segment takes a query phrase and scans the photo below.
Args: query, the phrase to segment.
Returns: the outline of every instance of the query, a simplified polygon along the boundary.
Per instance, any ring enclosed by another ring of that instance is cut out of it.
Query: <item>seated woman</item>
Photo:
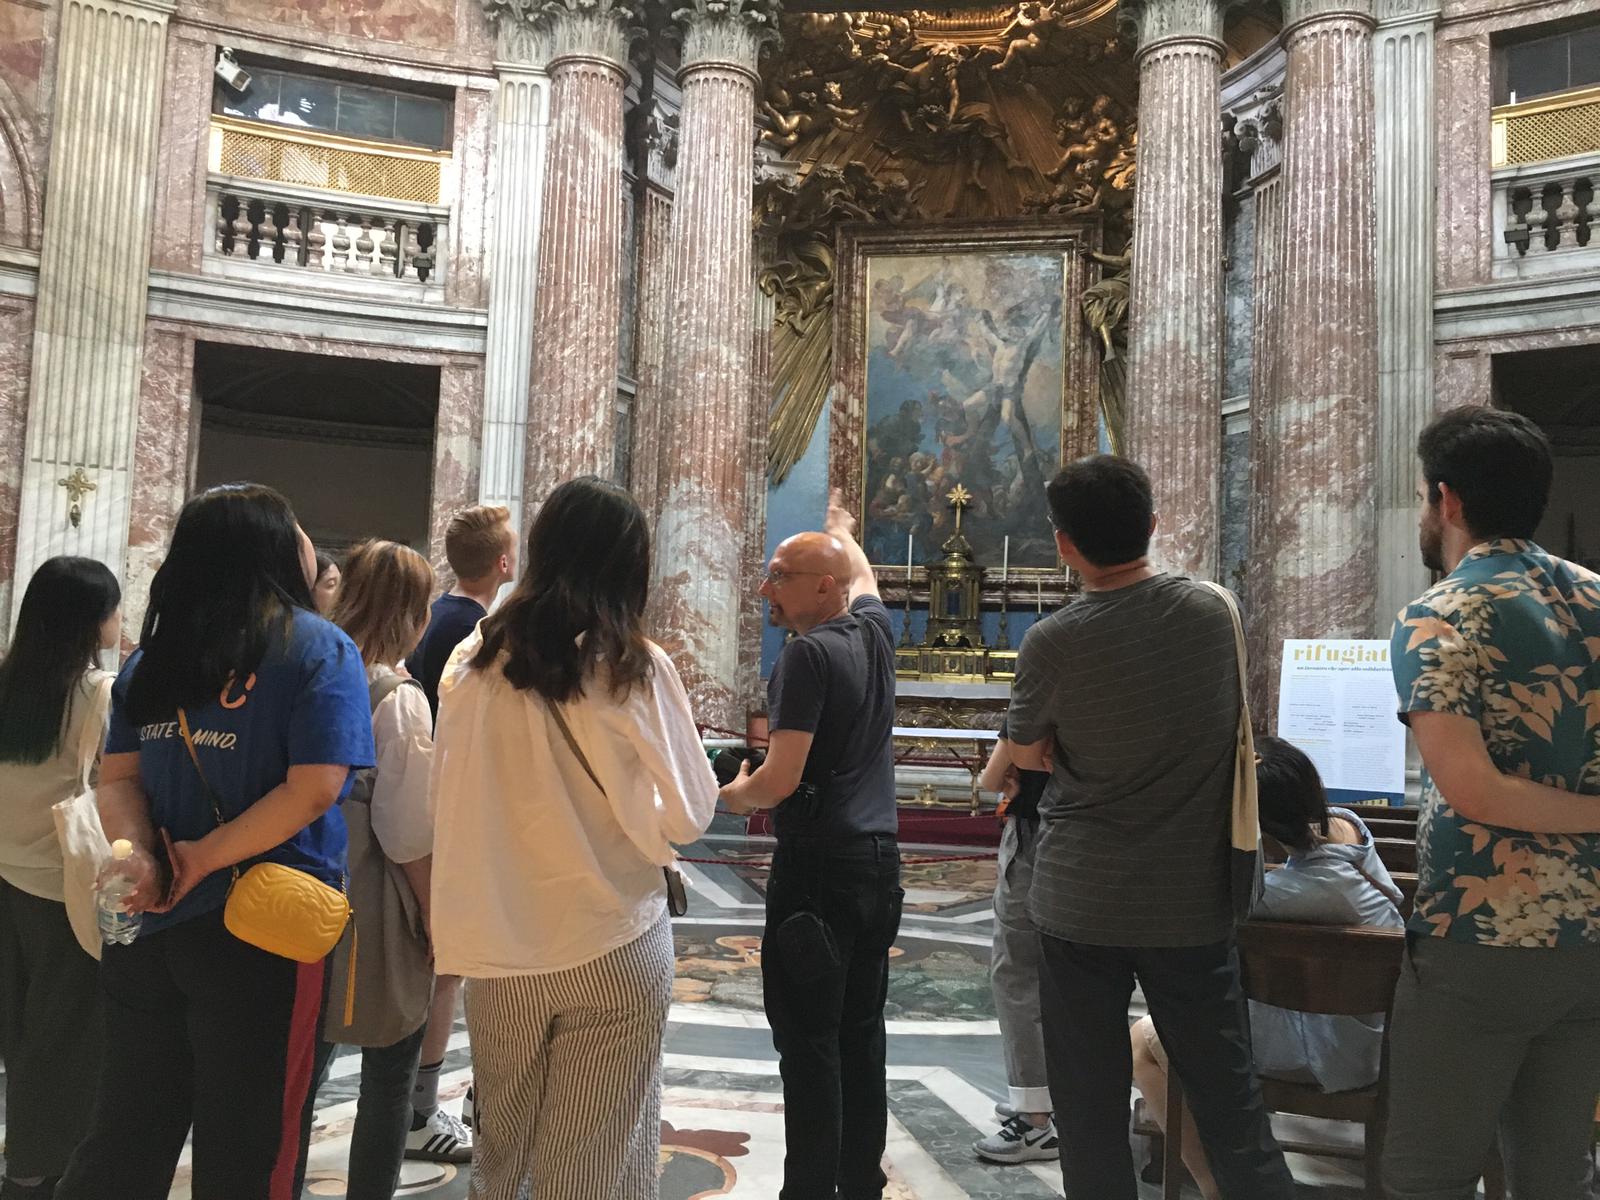
[[[1295,746],[1276,737],[1257,740],[1257,773],[1260,822],[1265,850],[1282,849],[1288,857],[1282,866],[1266,874],[1264,895],[1252,912],[1253,919],[1335,925],[1403,927],[1399,906],[1403,896],[1379,858],[1372,835],[1353,811],[1328,807],[1324,787],[1311,760]],[[1340,1016],[1294,1012],[1250,1001],[1250,1027],[1257,1072],[1263,1076],[1316,1085],[1328,1093],[1367,1087],[1378,1078],[1384,1015]],[[1135,1080],[1156,1122],[1165,1121],[1167,1060],[1150,1017],[1144,1017],[1131,1028]],[[1185,1109],[1182,1136],[1182,1159],[1207,1200],[1221,1196],[1210,1173],[1190,1112]]]

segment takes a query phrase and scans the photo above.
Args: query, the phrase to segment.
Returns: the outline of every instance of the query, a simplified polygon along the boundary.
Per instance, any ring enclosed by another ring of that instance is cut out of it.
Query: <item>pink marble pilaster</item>
[[[457,90],[452,158],[455,181],[450,236],[453,242],[445,286],[447,303],[464,307],[482,307],[489,301],[485,277],[486,242],[489,232],[489,181],[491,174],[491,143],[494,131],[494,92],[475,86]]]
[[[1487,115],[1492,102],[1490,38],[1487,33],[1441,36],[1436,42],[1437,127],[1436,132],[1437,257],[1436,278],[1439,288],[1459,287],[1490,280],[1493,247],[1491,127]]]
[[[1441,346],[1435,350],[1435,411],[1468,405],[1489,405],[1493,403],[1492,353],[1480,346]]]
[[[194,332],[185,326],[151,322],[146,331],[139,395],[123,601],[124,643],[128,648],[137,643],[153,576],[163,559],[176,518],[189,492],[196,437],[192,416],[195,342]]]
[[[747,504],[750,427],[753,141],[757,57],[763,41],[773,35],[775,7],[769,0],[694,0],[678,14],[685,23],[680,138],[669,252],[668,330],[661,397],[662,420],[657,488],[659,497],[652,604],[655,629],[679,668],[699,720],[725,728],[741,728],[744,716],[737,678]]]
[[[458,510],[478,502],[481,446],[479,437],[484,399],[482,362],[475,360],[450,361],[441,366],[438,403],[433,446],[433,466],[429,518],[429,556],[441,585],[454,586],[444,554],[444,534],[449,522]]]
[[[162,167],[155,180],[155,223],[151,246],[151,265],[154,269],[199,273],[204,244],[214,238],[218,214],[206,210],[213,65],[217,47],[210,39],[217,35],[178,24],[169,38],[158,155]]]
[[[555,0],[543,7],[552,93],[537,273],[533,356],[523,499],[524,529],[529,527],[542,499],[559,483],[581,474],[613,475],[623,210],[622,201],[623,97],[632,15],[620,0]]]
[[[0,636],[8,636],[22,474],[22,452],[27,410],[33,341],[34,305],[31,298],[0,294]]]
[[[1218,475],[1221,441],[1221,312],[1222,252],[1220,99],[1221,5],[1213,0],[1146,0],[1132,9],[1138,27],[1140,91],[1134,257],[1131,271],[1127,434],[1128,454],[1149,472],[1154,490],[1158,524],[1152,552],[1159,566],[1204,577],[1214,576],[1218,541]]]
[[[1376,429],[1377,373],[1372,67],[1370,2],[1362,0],[1290,0],[1288,14],[1284,123],[1282,276],[1277,303],[1280,335],[1266,419],[1271,440],[1269,565],[1271,594],[1265,655],[1270,666],[1284,637],[1373,637],[1376,572]]]

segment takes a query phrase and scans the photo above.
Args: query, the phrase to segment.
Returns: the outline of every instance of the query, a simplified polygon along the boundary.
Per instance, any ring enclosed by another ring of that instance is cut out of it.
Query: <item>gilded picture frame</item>
[[[1033,578],[1059,586],[1061,574],[1050,533],[1043,486],[1061,465],[1098,447],[1098,363],[1091,333],[1082,320],[1079,298],[1094,278],[1088,252],[1099,250],[1099,227],[1094,219],[1042,218],[1025,223],[945,223],[914,226],[847,225],[840,228],[834,336],[834,394],[830,412],[829,479],[857,515],[862,543],[883,579],[904,581],[909,537],[918,580],[955,527],[946,495],[958,485],[974,498],[963,510],[961,527],[979,564],[987,568],[986,591],[998,580],[1003,558],[1012,584]]]

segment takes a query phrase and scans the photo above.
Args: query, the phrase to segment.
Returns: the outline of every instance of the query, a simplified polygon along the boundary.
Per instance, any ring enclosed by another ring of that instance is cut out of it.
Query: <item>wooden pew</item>
[[[1386,1027],[1404,954],[1404,930],[1252,921],[1238,927],[1242,982],[1248,998],[1290,1010],[1333,1015],[1362,1015],[1379,1011],[1386,1013]],[[1359,1123],[1364,1127],[1364,1144],[1360,1152],[1344,1146],[1281,1141],[1285,1151],[1362,1159],[1369,1200],[1382,1200],[1379,1175],[1386,1108],[1388,1045],[1385,1037],[1378,1081],[1367,1088],[1335,1094],[1322,1093],[1316,1086],[1263,1078],[1260,1082],[1268,1111]],[[1179,1155],[1179,1138],[1162,1138],[1163,1200],[1177,1200],[1184,1176]],[[1504,1171],[1497,1151],[1492,1151],[1483,1173],[1487,1200],[1504,1200]],[[1182,1129],[1183,1100],[1181,1084],[1175,1074],[1169,1078],[1166,1129]]]
[[[1415,839],[1374,837],[1375,846],[1380,859],[1391,872],[1399,871],[1413,873],[1417,870],[1417,851]]]

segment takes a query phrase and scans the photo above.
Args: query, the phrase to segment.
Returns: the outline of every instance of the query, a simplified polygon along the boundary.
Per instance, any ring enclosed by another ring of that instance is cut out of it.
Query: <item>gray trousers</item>
[[[990,974],[992,991],[1002,1038],[1009,1088],[1009,1104],[1019,1112],[1048,1112],[1052,1109],[1045,1062],[1040,999],[1041,954],[1038,934],[1027,913],[1038,835],[1038,821],[1008,819],[1004,824],[994,900],[995,921]]]
[[[1388,1130],[1382,1174],[1390,1200],[1469,1200],[1499,1129],[1510,1187],[1518,1200],[1577,1200],[1582,1195],[1600,1081],[1600,946],[1554,950],[1480,946],[1436,938],[1414,938],[1399,980],[1392,1023]]]
[[[469,1194],[472,1200],[657,1200],[661,1093],[661,1046],[673,985],[674,955],[670,918],[664,914],[647,933],[590,963],[556,973],[466,980],[466,1006],[479,1117]]]

